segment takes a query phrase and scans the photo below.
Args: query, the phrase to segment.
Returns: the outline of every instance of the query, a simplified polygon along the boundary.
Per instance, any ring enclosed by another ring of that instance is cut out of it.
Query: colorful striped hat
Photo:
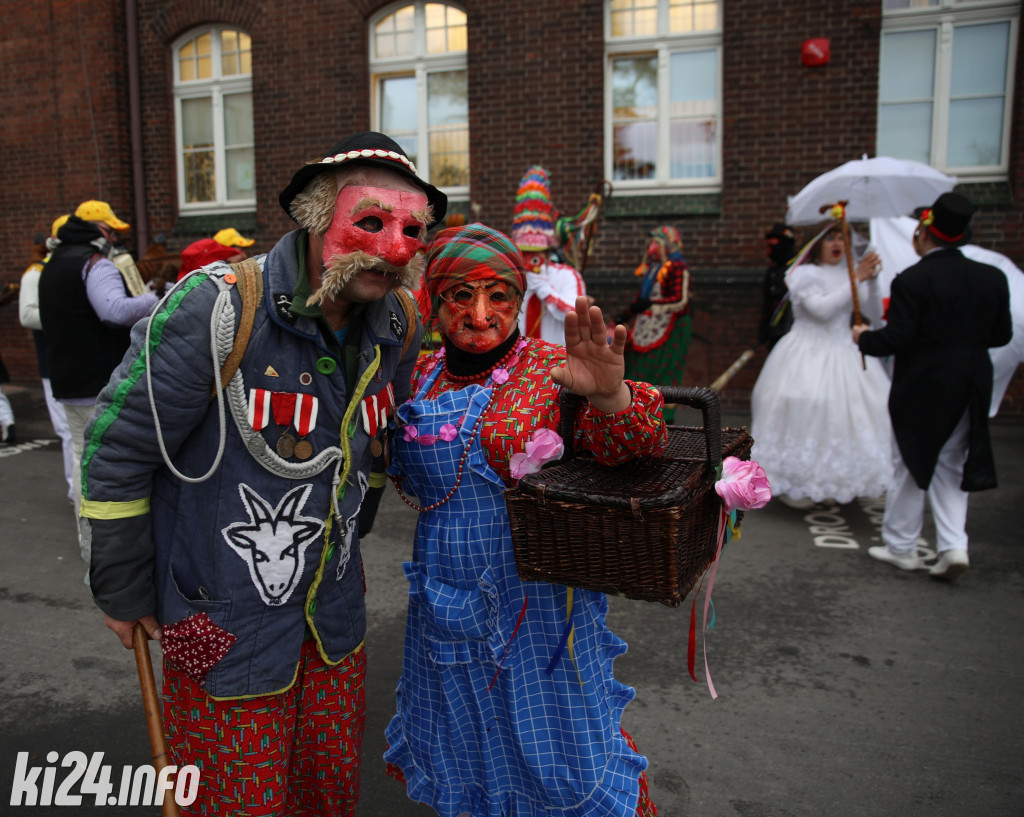
[[[547,250],[555,245],[555,218],[554,209],[551,203],[547,170],[538,165],[533,165],[521,179],[517,193],[511,234],[513,242],[522,250],[530,252]]]

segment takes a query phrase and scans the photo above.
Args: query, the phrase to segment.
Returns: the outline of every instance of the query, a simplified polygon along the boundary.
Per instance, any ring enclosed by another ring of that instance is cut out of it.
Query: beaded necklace
[[[509,373],[505,365],[512,369],[518,363],[520,354],[527,345],[527,338],[521,338],[514,348],[487,372],[488,378],[485,386],[491,386],[491,392],[488,401],[482,409],[469,435],[468,441],[461,454],[457,468],[455,481],[450,491],[439,501],[423,507],[412,502],[402,490],[402,476],[392,477],[392,481],[401,499],[409,506],[419,512],[434,510],[447,502],[454,496],[460,485],[464,470],[466,460],[488,410],[493,402],[498,387],[509,379]],[[459,378],[450,374],[445,366],[445,376],[455,382],[470,382],[483,376],[484,373]],[[433,369],[440,361],[443,365],[444,349],[436,353]],[[428,393],[434,384],[427,388]]]
[[[490,366],[479,372],[466,375],[457,375],[451,372],[446,355],[442,360],[444,374],[446,379],[453,383],[467,385],[492,374],[498,369],[505,369],[512,359],[520,353],[521,345],[517,343],[504,354],[500,359]],[[522,339],[520,344],[525,345]]]

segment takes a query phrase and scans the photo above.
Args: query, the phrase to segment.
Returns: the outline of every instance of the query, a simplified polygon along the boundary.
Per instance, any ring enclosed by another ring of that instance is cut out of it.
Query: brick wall
[[[611,196],[586,270],[590,290],[613,312],[634,295],[633,276],[651,227],[670,223],[680,228],[693,275],[694,332],[686,382],[709,382],[755,342],[764,254],[763,232],[786,214],[786,198],[823,171],[873,150],[881,5],[877,0],[726,0],[723,34],[722,192],[714,195],[659,197]],[[139,0],[138,7],[145,211],[149,236],[165,233],[172,252],[226,224],[182,218],[177,211],[170,46],[177,37],[204,23],[223,23],[246,30],[253,39],[257,213],[230,219],[256,238],[255,251],[266,251],[292,224],[277,204],[277,195],[303,161],[321,154],[343,135],[370,127],[367,21],[384,3],[379,0],[316,0],[298,5],[277,0]],[[43,6],[7,0],[3,39],[6,74],[0,81],[7,103],[3,139],[8,188],[19,192],[1,201],[0,244],[6,280],[14,280],[27,263],[33,236],[84,198],[105,198],[126,221],[134,220],[123,4],[114,0],[54,0]],[[528,166],[539,162],[549,171],[554,204],[566,213],[578,212],[604,175],[603,6],[601,0],[467,0],[472,201],[461,205],[472,217],[506,230],[510,227],[517,183]],[[972,188],[968,193],[984,205],[976,218],[976,240],[1024,264],[1024,212],[1017,192],[1024,183],[1021,143],[1024,115],[1023,49],[1019,47],[1009,183]],[[0,349],[15,378],[35,375],[30,339],[10,307],[0,310]],[[744,409],[764,355],[761,350],[722,393],[727,408]],[[832,61],[824,67],[801,66],[800,43],[810,37],[829,37]],[[1017,374],[1003,411],[1024,415],[1024,373]]]

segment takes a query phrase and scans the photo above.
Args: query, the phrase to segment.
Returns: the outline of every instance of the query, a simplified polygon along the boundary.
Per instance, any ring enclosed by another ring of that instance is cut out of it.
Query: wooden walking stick
[[[133,630],[133,643],[154,766],[158,780],[162,770],[169,765],[167,747],[162,724],[160,699],[157,693],[146,631],[142,624],[137,622]],[[180,813],[174,798],[173,788],[164,791],[162,810],[163,817],[180,817]]]
[[[755,349],[747,349],[713,382],[711,383],[709,388],[716,392],[720,392],[738,371],[755,355]]]

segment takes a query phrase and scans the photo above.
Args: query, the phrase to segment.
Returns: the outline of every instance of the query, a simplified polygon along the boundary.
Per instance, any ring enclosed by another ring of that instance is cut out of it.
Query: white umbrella
[[[951,191],[957,183],[956,177],[948,176],[921,162],[884,157],[869,158],[865,155],[862,159],[850,161],[815,178],[794,196],[788,197],[787,223],[794,226],[815,224],[828,218],[820,209],[846,200],[846,218],[850,221],[866,221],[873,217],[888,217],[909,216],[917,207],[930,206],[940,194]]]

